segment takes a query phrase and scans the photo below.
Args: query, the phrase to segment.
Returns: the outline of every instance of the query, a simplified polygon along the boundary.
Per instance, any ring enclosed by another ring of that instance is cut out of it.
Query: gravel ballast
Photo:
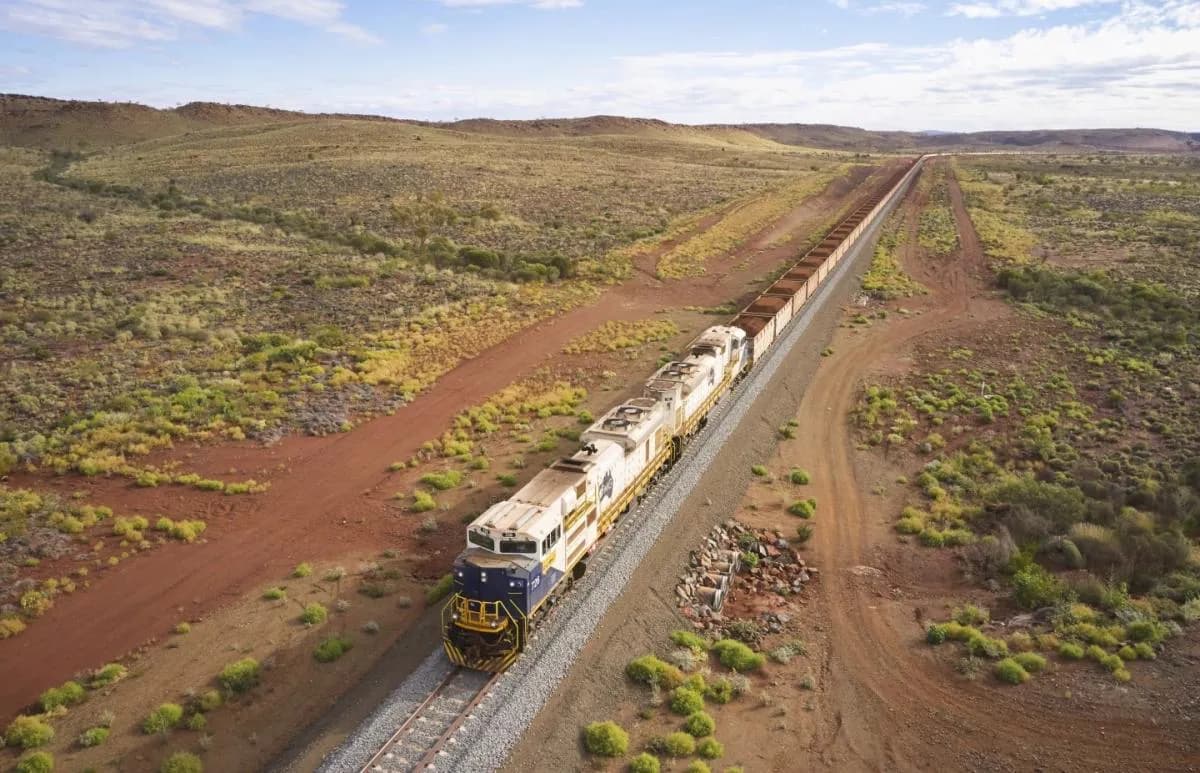
[[[760,392],[766,387],[832,294],[831,289],[843,282],[871,251],[880,226],[903,196],[900,192],[865,231],[815,295],[791,323],[748,377],[711,411],[707,427],[690,443],[680,461],[648,494],[639,508],[627,514],[588,564],[587,574],[561,602],[533,637],[526,652],[503,677],[457,733],[436,765],[439,771],[491,771],[500,767],[582,650],[610,605],[622,594],[635,570],[712,464],[719,450],[744,418]],[[347,741],[330,754],[320,769],[328,773],[359,770],[441,680],[452,668],[439,650],[428,658]]]

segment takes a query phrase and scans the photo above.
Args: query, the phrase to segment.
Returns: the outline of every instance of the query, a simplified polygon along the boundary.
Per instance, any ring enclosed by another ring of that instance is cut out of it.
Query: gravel
[[[621,595],[637,567],[711,465],[717,453],[747,413],[760,391],[768,384],[830,294],[829,288],[845,279],[863,256],[892,207],[888,207],[862,235],[815,297],[792,322],[752,373],[711,411],[707,427],[690,444],[680,462],[650,491],[637,511],[627,515],[608,538],[603,548],[589,561],[587,574],[551,613],[531,639],[530,646],[459,730],[436,765],[438,771],[484,772],[499,768],[583,649],[608,607]],[[349,739],[329,756],[320,770],[326,773],[357,771],[452,668],[439,651],[433,654]]]

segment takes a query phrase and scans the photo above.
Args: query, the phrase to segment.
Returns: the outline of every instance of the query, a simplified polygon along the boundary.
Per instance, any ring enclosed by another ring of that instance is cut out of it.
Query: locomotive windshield
[[[468,539],[470,543],[484,548],[490,551],[495,551],[495,540],[485,533],[473,531],[468,533]]]
[[[500,544],[500,553],[537,554],[537,543],[533,540],[510,540],[501,539]]]

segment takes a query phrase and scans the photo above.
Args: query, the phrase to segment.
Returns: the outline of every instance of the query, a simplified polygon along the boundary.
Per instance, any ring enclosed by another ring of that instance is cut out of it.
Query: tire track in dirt
[[[932,294],[914,305],[927,309],[920,316],[889,322],[856,336],[842,335],[836,355],[821,367],[806,392],[797,419],[814,433],[800,457],[812,473],[814,494],[834,513],[821,518],[812,544],[824,577],[819,586],[831,643],[821,679],[828,688],[817,716],[818,730],[801,767],[835,770],[958,769],[987,770],[1144,770],[1151,759],[1158,770],[1186,769],[1200,762],[1185,741],[1196,729],[1184,722],[1124,716],[1109,712],[1085,721],[1071,721],[1079,706],[1032,686],[1016,690],[957,679],[947,672],[945,664],[919,654],[921,626],[912,619],[911,604],[889,598],[897,593],[888,581],[884,545],[894,544],[890,519],[875,520],[864,493],[871,485],[857,476],[854,441],[847,422],[861,379],[919,339],[954,326],[983,326],[1010,312],[1001,303],[977,296],[987,270],[981,245],[964,207],[961,190],[951,176],[949,189],[961,247],[940,271],[920,270]]]
[[[369,420],[348,433],[318,438],[293,436],[268,449],[247,444],[198,448],[188,465],[214,474],[232,470],[271,470],[269,491],[250,497],[225,497],[173,487],[135,489],[126,480],[14,475],[11,485],[69,492],[87,488],[91,502],[110,505],[119,513],[159,512],[210,520],[206,542],[186,546],[167,544],[126,561],[96,577],[87,591],[58,597],[55,606],[20,636],[0,642],[0,658],[28,666],[10,671],[0,683],[0,719],[15,714],[51,685],[117,658],[172,628],[179,620],[199,618],[264,582],[284,575],[298,562],[376,552],[384,544],[395,544],[416,530],[416,519],[406,518],[386,501],[387,463],[413,456],[425,441],[440,435],[462,408],[480,402],[553,360],[568,342],[610,320],[635,320],[679,304],[715,305],[746,295],[773,263],[793,256],[795,245],[809,235],[799,229],[815,226],[850,200],[864,198],[885,171],[862,168],[849,179],[840,178],[784,216],[798,232],[788,243],[760,252],[744,267],[729,269],[720,258],[709,262],[720,269],[708,276],[668,283],[637,278],[609,289],[598,300],[531,326],[446,373],[433,387],[393,415]],[[69,634],[72,646],[62,646]]]

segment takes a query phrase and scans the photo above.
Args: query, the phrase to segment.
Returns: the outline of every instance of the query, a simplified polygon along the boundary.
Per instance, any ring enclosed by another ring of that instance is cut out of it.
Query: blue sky
[[[427,119],[476,117],[529,118],[610,114],[635,115],[689,123],[771,121],[845,124],[881,129],[946,130],[1144,126],[1200,131],[1200,2],[1120,0],[689,0],[11,0],[0,0],[0,91],[71,98],[128,100],[164,107],[195,100],[257,104],[313,111],[358,112]]]

